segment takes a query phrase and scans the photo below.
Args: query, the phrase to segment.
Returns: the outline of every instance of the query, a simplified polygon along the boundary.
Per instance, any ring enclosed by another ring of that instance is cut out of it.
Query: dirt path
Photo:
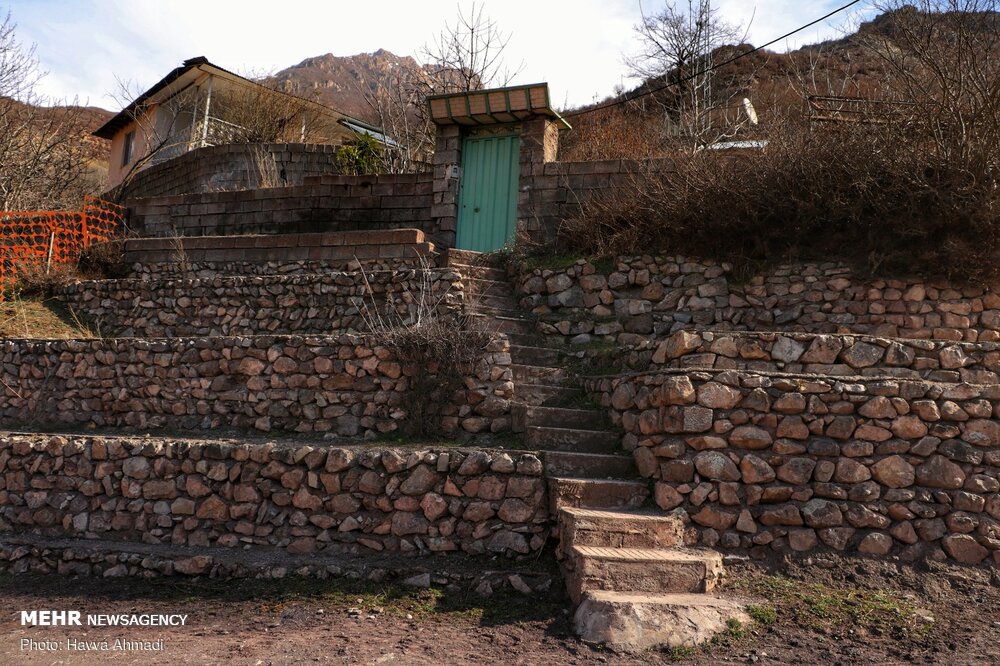
[[[528,664],[565,665],[691,663],[830,664],[1000,664],[1000,576],[987,570],[932,565],[924,569],[869,560],[827,557],[803,563],[749,563],[733,565],[729,593],[752,598],[755,621],[751,627],[735,627],[712,645],[696,650],[674,650],[635,655],[618,655],[582,644],[571,635],[570,608],[558,592],[549,600],[497,594],[486,599],[470,593],[374,587],[362,584],[302,580],[186,583],[169,580],[101,580],[27,576],[0,578],[0,663],[5,664],[407,664]],[[21,627],[20,609],[72,609],[87,613],[179,613],[188,615],[186,626],[161,628]],[[67,640],[112,642],[120,636],[132,641],[164,641],[162,651],[67,652]],[[22,650],[21,639],[60,642],[60,651]]]

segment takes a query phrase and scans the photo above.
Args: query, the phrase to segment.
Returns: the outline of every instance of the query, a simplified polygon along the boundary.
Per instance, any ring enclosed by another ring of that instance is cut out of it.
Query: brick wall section
[[[834,379],[812,375],[699,370],[695,371],[662,371],[586,381],[626,432],[624,446],[632,451],[641,474],[655,480],[655,502],[665,511],[683,510],[698,528],[702,544],[712,547],[807,551],[820,547],[879,555],[896,554],[905,559],[950,557],[962,563],[990,562],[1000,566],[1000,387],[861,377]]]
[[[554,162],[551,132],[555,131],[553,123],[545,125],[538,121],[525,122],[525,133],[522,138],[522,151],[521,178],[518,208],[519,228],[524,230],[533,238],[540,241],[555,240],[561,221],[579,213],[581,204],[600,194],[613,191],[641,174],[661,173],[667,178],[674,169],[673,161],[662,159],[645,161],[615,160],[576,162]]]
[[[151,339],[33,340],[0,340],[0,426],[13,427],[21,424],[128,427],[146,429],[163,427],[206,430],[231,427],[371,437],[396,430],[407,413],[403,406],[411,378],[423,369],[397,364],[388,350],[363,337],[347,334],[338,336],[265,336]],[[507,338],[500,335],[493,340],[451,404],[441,407],[443,429],[453,432],[507,431],[513,384]]]
[[[451,235],[445,234],[432,216],[433,183],[431,173],[416,174],[392,174],[376,176],[324,176],[306,180],[306,185],[235,192],[222,192],[139,199],[130,203],[130,226],[141,236],[163,237],[330,232],[366,230],[374,231],[414,228],[424,231],[430,241],[445,247],[450,245]]]
[[[369,330],[364,315],[393,314],[403,321],[412,323],[417,313],[417,302],[422,296],[439,305],[438,312],[443,316],[461,313],[464,292],[461,275],[451,270],[400,269],[389,271],[344,272],[307,275],[234,276],[220,275],[203,279],[180,279],[162,278],[83,281],[68,285],[57,292],[57,297],[105,337],[201,337],[211,335],[239,336],[269,334],[274,332],[315,335]],[[421,293],[428,286],[430,294]]]
[[[461,166],[461,149],[462,141],[461,128],[456,125],[444,125],[436,127],[436,144],[433,159],[433,204],[431,215],[438,229],[438,242],[443,247],[451,247],[455,246],[460,180],[451,177],[452,166]]]
[[[540,552],[550,526],[541,460],[533,454],[448,448],[427,450],[376,448],[287,447],[270,444],[211,443],[135,438],[32,435],[0,435],[0,531],[169,545],[280,548],[293,555],[320,553],[369,554],[379,552],[409,555],[461,551],[474,555],[503,555],[520,558]],[[211,565],[211,558],[184,562],[177,573],[201,573]]]
[[[136,174],[126,190],[124,200],[131,202],[135,199],[197,193],[245,190],[259,186],[260,178],[256,161],[256,150],[273,160],[275,171],[282,185],[301,185],[306,177],[339,173],[335,156],[338,146],[311,144],[235,144],[198,148],[165,162],[148,167]]]

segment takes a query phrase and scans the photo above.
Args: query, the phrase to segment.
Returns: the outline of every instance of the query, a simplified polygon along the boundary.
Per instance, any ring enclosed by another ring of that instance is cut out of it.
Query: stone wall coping
[[[723,384],[741,385],[740,380],[746,378],[772,379],[799,381],[828,385],[828,390],[822,392],[846,390],[851,384],[858,385],[880,384],[913,385],[946,387],[952,389],[966,388],[979,391],[979,396],[991,399],[1000,399],[1000,384],[972,384],[965,382],[948,383],[929,380],[892,377],[848,376],[840,376],[832,377],[828,375],[800,373],[789,373],[778,371],[741,370],[706,368],[661,368],[639,372],[626,372],[609,375],[581,375],[580,380],[589,383],[604,381],[619,382],[634,379],[663,376],[684,376],[694,379],[714,380]],[[847,390],[848,392],[864,392]]]

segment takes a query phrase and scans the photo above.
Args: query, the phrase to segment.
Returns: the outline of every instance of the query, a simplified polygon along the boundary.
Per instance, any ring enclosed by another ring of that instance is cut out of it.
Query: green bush
[[[348,175],[362,175],[377,174],[381,172],[382,160],[382,145],[369,135],[359,135],[338,148],[335,157],[338,168],[341,174]]]

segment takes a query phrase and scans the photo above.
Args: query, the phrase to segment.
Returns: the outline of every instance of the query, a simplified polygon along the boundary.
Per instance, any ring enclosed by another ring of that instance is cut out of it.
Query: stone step
[[[477,315],[473,316],[479,316],[484,318],[484,324],[487,331],[502,333],[525,333],[531,330],[531,324],[524,319],[500,316],[494,316],[487,314]]]
[[[591,591],[585,593],[574,617],[575,631],[584,642],[603,645],[618,652],[636,653],[659,647],[693,647],[726,630],[733,619],[745,625],[750,619],[740,601],[706,594],[652,594],[611,591]]]
[[[528,405],[558,405],[581,399],[583,395],[583,391],[577,388],[548,384],[519,383],[515,381],[514,392],[515,399]]]
[[[473,311],[475,311],[482,307],[492,308],[502,310],[506,310],[521,313],[516,301],[512,296],[488,294],[470,294],[466,303],[466,307]]]
[[[609,419],[604,412],[594,409],[583,409],[558,407],[530,406],[521,404],[516,406],[522,417],[525,427],[533,426],[581,430],[603,430],[610,425]]]
[[[454,262],[449,260],[448,266],[460,272],[465,276],[481,280],[504,281],[508,281],[508,276],[505,270],[493,267],[482,265],[474,265]]]
[[[621,433],[611,431],[535,426],[528,425],[525,429],[524,443],[533,450],[544,450],[571,451],[589,453],[614,453],[620,451]]]
[[[560,364],[564,355],[560,350],[549,348],[516,344],[512,342],[510,348],[510,352],[512,359],[515,363],[528,365],[551,366],[556,366]]]
[[[567,591],[574,603],[581,603],[584,593],[597,590],[642,593],[688,593],[711,592],[723,576],[722,554],[707,549],[653,548],[620,548],[573,545],[568,552],[564,566]]]
[[[560,510],[558,518],[560,547],[567,550],[573,546],[592,546],[635,549],[677,548],[687,545],[684,521],[679,516],[661,513],[644,513],[632,511],[616,511],[566,507]]]
[[[545,456],[545,465],[546,475],[557,476],[595,479],[618,478],[638,478],[638,473],[632,456],[628,454],[598,454],[563,451],[546,451]]]
[[[558,350],[562,351],[567,349],[566,345],[562,344],[557,340],[551,338],[551,336],[542,336],[535,333],[525,335],[515,334],[508,336],[511,344]]]
[[[469,299],[473,301],[476,297],[488,295],[514,298],[513,289],[509,282],[503,281],[483,280],[472,278],[465,278],[466,290]]]
[[[515,384],[519,382],[524,383],[547,383],[551,385],[559,385],[567,378],[568,372],[563,368],[550,366],[536,365],[532,365],[512,364],[511,367]]]
[[[643,505],[649,495],[649,485],[647,481],[606,479],[605,480],[567,477],[549,477],[548,482],[551,513],[557,513],[564,507],[603,509],[637,508]]]
[[[508,319],[523,320],[521,311],[515,308],[499,306],[499,307],[484,304],[480,302],[475,302],[467,306],[467,311],[472,312],[494,318],[500,317]]]

